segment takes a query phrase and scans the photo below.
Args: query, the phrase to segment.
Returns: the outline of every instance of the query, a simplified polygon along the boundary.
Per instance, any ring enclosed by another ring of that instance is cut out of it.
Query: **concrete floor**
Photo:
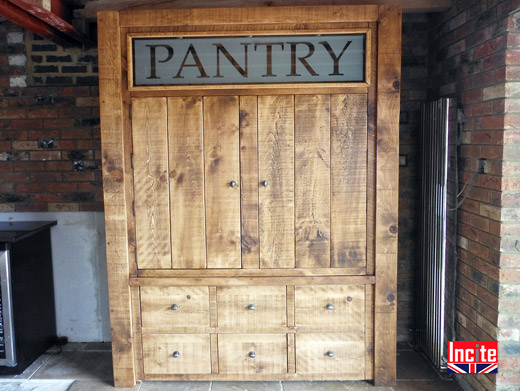
[[[147,382],[140,383],[133,388],[119,389],[112,388],[112,376],[110,344],[94,343],[72,343],[65,346],[62,352],[58,355],[56,349],[52,349],[38,359],[20,375],[12,376],[0,376],[0,391],[112,391],[116,390],[139,391],[302,391],[461,391],[454,382],[440,379],[424,358],[418,353],[402,345],[398,351],[397,387],[375,388],[368,382],[206,382]]]

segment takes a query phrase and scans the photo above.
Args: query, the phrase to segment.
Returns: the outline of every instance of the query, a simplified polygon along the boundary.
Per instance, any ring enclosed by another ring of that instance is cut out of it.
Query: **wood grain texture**
[[[243,374],[254,373],[259,374],[274,373],[278,374],[287,372],[287,340],[285,334],[222,334],[218,336],[219,356],[219,371],[223,374],[232,374],[230,373]],[[254,352],[257,357],[250,357],[250,352]]]
[[[400,89],[401,49],[401,11],[400,7],[381,6],[379,11],[380,17],[378,35],[378,80],[377,103],[377,161],[376,247],[376,255],[375,274],[377,283],[375,287],[375,335],[374,380],[376,385],[393,386],[396,380],[396,331],[397,309],[397,260],[398,206],[398,166]]]
[[[158,332],[167,332],[173,328],[178,327],[198,326],[202,327],[210,325],[209,305],[210,303],[208,287],[141,287],[141,300],[142,326],[145,331],[149,333]],[[172,310],[173,305],[177,306],[177,310]]]
[[[167,114],[166,98],[140,98],[132,100],[132,126],[134,161],[134,182],[136,229],[137,259],[139,268],[171,268],[170,225],[168,169]]]
[[[365,286],[361,285],[335,286],[318,286],[308,285],[308,286],[295,286],[295,325],[301,330],[305,330],[318,327],[322,329],[342,325],[346,331],[360,332],[364,333],[365,327]],[[330,303],[333,307],[333,309],[326,308]]]
[[[245,329],[252,332],[258,329],[287,325],[286,312],[286,290],[285,286],[252,286],[248,287],[217,287],[218,327],[233,327]],[[252,304],[255,310],[248,309]]]
[[[100,104],[102,155],[106,243],[109,291],[110,316],[112,335],[112,349],[114,382],[117,387],[134,387],[136,378],[135,372],[132,319],[132,311],[130,289],[128,283],[129,269],[126,204],[125,199],[125,162],[123,129],[124,131],[122,88],[121,57],[116,54],[121,52],[121,39],[119,27],[119,16],[117,12],[104,12],[99,15],[99,34]]]
[[[295,168],[294,178],[295,196],[295,247],[296,267],[303,268],[330,267],[330,231],[331,227],[330,170],[330,95],[296,95],[295,100]]]
[[[206,335],[188,334],[147,334],[143,336],[143,345],[144,367],[145,374],[200,374],[211,373],[210,335]],[[173,352],[178,352],[179,356],[175,358]]]
[[[202,99],[197,97],[168,98],[168,132],[169,154],[170,206],[172,268],[191,269],[205,268],[206,264],[204,189],[203,130],[202,115]]]
[[[206,217],[207,268],[241,268],[240,209],[239,140],[239,112],[238,97],[234,96],[224,97],[204,97],[204,142],[205,164]],[[231,187],[231,181],[236,181],[236,187]]]
[[[343,333],[339,334],[331,333],[326,334],[314,333],[302,333],[296,335],[296,372],[304,374],[309,373],[329,374],[336,373],[348,374],[353,378],[364,379],[364,360],[365,356],[364,341],[364,333],[360,332],[356,333]],[[326,355],[329,351],[333,353],[333,358]]]
[[[338,22],[368,22],[377,20],[377,6],[338,6],[320,7],[316,6],[302,7],[264,7],[209,9],[179,9],[172,12],[166,12],[162,10],[153,10],[123,11],[121,15],[121,23],[122,27],[157,26],[196,25],[233,25],[263,23],[296,23],[301,24],[327,21],[331,23]]]
[[[331,263],[332,267],[361,267],[366,265],[366,199],[367,125],[367,95],[332,95],[331,100],[331,250],[332,256]]]
[[[365,316],[366,331],[365,334],[365,346],[366,350],[365,365],[365,379],[373,379],[374,377],[373,369],[374,365],[374,285],[366,285]]]
[[[258,200],[259,181],[258,176],[258,118],[257,114],[258,104],[258,98],[255,96],[240,96],[240,166],[241,214],[241,230],[242,268],[259,268],[259,253]]]
[[[258,134],[259,156],[259,182],[268,181],[268,187],[260,185],[259,194],[260,259],[260,268],[293,268],[295,264],[294,229],[294,96],[264,96],[258,97]]]

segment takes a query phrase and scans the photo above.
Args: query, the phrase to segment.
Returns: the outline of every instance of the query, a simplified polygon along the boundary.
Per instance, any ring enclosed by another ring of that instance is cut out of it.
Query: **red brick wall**
[[[520,263],[503,254],[509,252],[517,256],[518,248],[510,247],[511,241],[505,235],[513,235],[515,244],[520,232],[517,228],[520,187],[506,179],[508,169],[512,177],[516,161],[520,161],[520,149],[514,145],[520,139],[514,131],[520,117],[511,115],[520,108],[508,95],[507,91],[520,95],[520,89],[508,82],[519,75],[510,64],[518,59],[516,49],[518,45],[517,34],[509,31],[517,26],[507,14],[520,7],[520,1],[456,1],[451,8],[430,20],[430,96],[434,98],[444,96],[452,97],[467,118],[462,127],[459,161],[459,189],[472,178],[476,171],[479,157],[486,159],[484,174],[478,176],[475,185],[458,211],[457,281],[448,285],[448,307],[455,305],[457,340],[501,340],[499,355],[499,375],[485,375],[458,376],[457,380],[467,389],[482,390],[516,390],[520,384],[518,369],[520,326],[518,312],[520,295],[518,269]],[[511,300],[516,301],[514,307],[509,300],[507,309],[502,305],[504,296],[504,273],[512,279]],[[507,223],[505,215],[506,207],[512,208],[515,222]],[[509,259],[510,272],[505,270],[505,259]],[[504,336],[504,320],[510,327]],[[455,260],[451,258],[449,267],[455,266]]]
[[[99,211],[103,209],[100,161],[100,145],[96,50],[64,49],[39,38],[8,22],[2,22],[0,26],[0,66],[2,70],[0,77],[0,211]],[[44,149],[37,146],[40,138],[56,138],[57,148]]]

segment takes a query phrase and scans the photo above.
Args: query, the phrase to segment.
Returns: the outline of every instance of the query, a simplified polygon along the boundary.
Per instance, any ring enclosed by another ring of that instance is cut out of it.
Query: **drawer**
[[[175,327],[206,327],[210,325],[209,314],[209,287],[141,287],[141,301],[142,325],[146,332],[163,331],[167,331]]]
[[[364,331],[365,327],[365,285],[339,285],[335,286],[295,286],[295,325],[302,327],[336,327],[340,326],[347,331]]]
[[[278,326],[286,326],[286,286],[255,286],[253,287],[217,287],[217,294],[218,320],[218,327],[237,327],[246,328],[246,331]]]
[[[338,374],[351,375],[353,379],[363,379],[365,375],[364,371],[365,359],[365,349],[364,334],[360,333],[332,333],[328,334],[306,333],[296,334],[296,373],[309,374],[313,373],[320,374]]]
[[[218,340],[219,362],[219,373],[235,374],[233,373],[274,374],[287,373],[287,338],[285,334],[218,334]]]
[[[211,361],[210,336],[203,334],[150,334],[142,336],[143,346],[143,352],[144,370],[145,374],[206,374],[211,373]]]

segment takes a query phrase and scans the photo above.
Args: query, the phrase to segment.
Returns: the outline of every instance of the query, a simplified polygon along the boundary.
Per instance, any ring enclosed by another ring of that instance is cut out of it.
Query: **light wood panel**
[[[99,78],[102,157],[107,261],[109,288],[110,318],[112,334],[112,347],[114,382],[117,387],[131,387],[135,385],[135,369],[132,320],[132,311],[130,289],[128,285],[129,267],[127,224],[127,205],[125,199],[125,161],[129,155],[125,155],[122,86],[122,61],[118,53],[121,53],[121,38],[119,26],[119,14],[115,12],[104,12],[99,15],[99,68],[101,73]]]
[[[192,334],[149,334],[143,336],[143,346],[144,368],[145,374],[198,374],[211,373],[210,337],[208,334],[204,335]],[[179,352],[178,357],[174,357],[174,352]]]
[[[287,339],[285,334],[221,334],[218,336],[219,356],[219,371],[223,374],[231,374],[229,373],[244,374],[252,373],[261,374],[279,374],[287,372]],[[255,357],[250,357],[250,352],[254,352]]]
[[[360,267],[366,265],[366,214],[367,206],[366,202],[367,146],[367,95],[332,95],[331,100],[331,250],[332,256],[331,263],[333,267]]]
[[[132,126],[133,142],[135,205],[137,260],[139,268],[171,268],[171,263],[169,204],[168,163],[167,121],[167,111],[166,98],[139,98],[132,100]]]
[[[378,57],[377,125],[376,216],[376,255],[375,274],[377,283],[375,287],[375,326],[374,331],[375,349],[374,377],[375,384],[389,386],[395,384],[396,378],[396,332],[397,310],[397,265],[398,201],[398,166],[400,90],[401,40],[401,11],[399,7],[390,7],[382,6],[380,9]]]
[[[330,231],[331,227],[330,180],[330,95],[296,95],[295,100],[295,168],[294,178],[295,196],[295,247],[296,267],[303,268],[330,267]]]
[[[210,324],[210,318],[209,305],[210,303],[208,287],[141,287],[141,300],[142,326],[145,332],[167,332],[173,328],[178,327],[208,327]]]
[[[360,332],[358,333],[327,334],[311,333],[302,333],[296,335],[296,373],[309,373],[326,374],[338,373],[347,374],[358,379],[364,379],[364,361],[365,357],[364,340],[364,334]],[[328,356],[327,352],[332,352],[333,357]]]
[[[365,286],[361,285],[335,286],[322,286],[311,285],[307,286],[295,286],[295,325],[301,330],[306,330],[318,327],[321,329],[340,325],[351,331],[364,332],[365,326]],[[332,304],[332,309],[327,308]]]
[[[258,104],[257,96],[240,96],[240,176],[241,180],[240,184],[241,194],[241,229],[242,267],[259,269],[259,250],[258,203],[258,191],[259,187],[258,170],[258,118],[257,114]]]
[[[168,131],[169,153],[170,203],[172,268],[204,268],[206,263],[205,221],[204,204],[204,177],[202,105],[202,99],[198,97],[168,98]]]
[[[207,268],[241,268],[240,217],[239,132],[239,112],[238,97],[233,96],[221,97],[204,97],[204,143],[205,165],[206,215]],[[230,185],[233,180],[236,184],[235,188]]]
[[[218,327],[229,327],[244,328],[252,332],[256,330],[270,327],[287,326],[286,311],[286,290],[285,286],[249,286],[247,287],[217,287]]]
[[[294,229],[294,96],[281,96],[264,96],[258,97],[258,135],[259,157],[259,182],[268,181],[267,188],[259,183],[260,268],[293,268],[295,264]]]

